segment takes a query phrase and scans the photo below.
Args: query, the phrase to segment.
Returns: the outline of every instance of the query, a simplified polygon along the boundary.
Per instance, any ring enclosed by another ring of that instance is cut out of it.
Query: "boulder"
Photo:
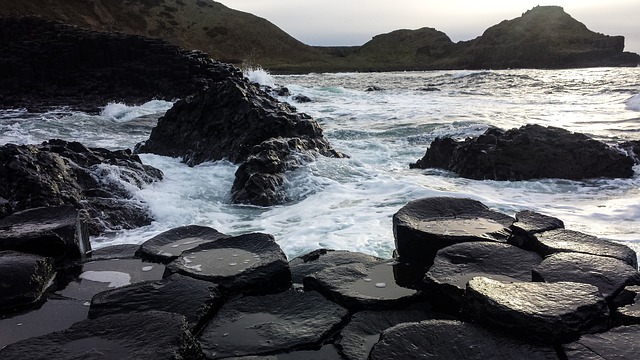
[[[162,280],[141,282],[99,293],[92,297],[89,313],[89,319],[118,313],[141,312],[153,310],[177,313],[185,316],[193,333],[197,333],[200,328],[204,325],[205,317],[215,312],[222,304],[222,297],[215,284],[205,281],[196,279],[178,274],[174,274]]]
[[[123,259],[127,259],[136,257],[136,252],[140,246],[135,244],[121,244],[119,245],[113,245],[97,249],[92,250],[90,254],[90,259],[95,261],[96,260]]]
[[[190,250],[185,251],[175,260],[167,265],[167,273],[178,273],[219,284],[226,293],[243,293],[248,294],[277,292],[287,289],[291,286],[291,276],[286,257],[271,235],[259,233],[252,233],[233,237],[222,238],[216,241],[202,244]]]
[[[536,234],[529,239],[531,240],[524,245],[543,255],[548,255],[560,252],[574,252],[602,256],[611,257],[625,262],[634,268],[638,269],[637,256],[635,251],[625,245],[611,241],[600,239],[594,236],[571,230],[561,229],[557,229]]]
[[[632,158],[600,141],[594,140],[583,134],[570,132],[559,128],[529,124],[519,128],[505,131],[492,127],[479,137],[458,141],[448,138],[435,138],[424,157],[410,166],[416,168],[440,168],[454,172],[465,178],[484,180],[508,180],[513,181],[546,178],[556,178],[576,180],[601,177],[612,178],[628,178],[634,175]]]
[[[278,294],[262,296],[250,296],[238,298],[225,303],[215,316],[204,329],[198,338],[208,359],[222,358],[232,356],[255,355],[281,352],[307,345],[319,345],[348,317],[348,311],[340,306],[324,298],[316,292],[306,292],[286,291]]]
[[[553,217],[527,210],[516,212],[515,217],[516,221],[509,227],[513,235],[509,238],[508,242],[519,247],[525,247],[525,245],[532,236],[538,233],[558,229],[563,229],[564,225],[563,221],[554,217]]]
[[[426,274],[425,279],[427,285],[425,293],[433,303],[448,309],[458,309],[462,303],[467,284],[473,277],[486,277],[496,280],[516,282],[526,282],[531,281],[531,270],[542,262],[542,257],[536,253],[524,250],[507,244],[491,242],[469,242],[451,245],[438,251],[434,263]]]
[[[61,140],[51,140],[38,145],[22,145],[6,144],[0,148],[0,196],[10,202],[13,212],[38,207],[67,205],[86,210],[89,214],[89,232],[94,235],[109,229],[129,229],[149,224],[151,220],[148,210],[139,200],[132,199],[131,188],[138,188],[162,179],[162,171],[147,165],[143,165],[138,156],[133,154],[128,150],[113,151],[97,148],[88,148],[77,142],[68,142]]]
[[[533,269],[532,276],[534,281],[556,282],[563,281],[575,282],[595,285],[607,300],[611,300],[617,296],[627,285],[640,285],[640,273],[626,262],[613,258],[580,253],[573,253],[561,252],[549,256],[537,267]]]
[[[432,264],[438,250],[457,243],[475,241],[496,241],[505,242],[509,234],[507,229],[513,222],[513,218],[501,213],[493,211],[478,201],[470,199],[446,197],[431,197],[412,201],[400,209],[393,217],[393,229],[396,247],[400,260],[425,264],[428,268]]]
[[[329,267],[307,276],[303,280],[304,290],[314,290],[319,292],[329,299],[353,311],[358,311],[364,309],[395,309],[405,307],[422,300],[422,295],[418,290],[402,287],[396,283],[394,272],[395,261],[382,262],[377,260],[372,262],[357,262]]]
[[[536,345],[493,332],[474,324],[450,320],[427,320],[421,322],[400,324],[386,330],[382,334],[379,342],[374,345],[369,356],[368,360],[407,359],[505,359],[503,360],[525,358],[533,360],[538,359],[558,360],[554,347]]]
[[[478,323],[527,338],[550,343],[559,343],[577,339],[580,334],[588,330],[605,326],[609,318],[609,309],[604,298],[594,285],[568,282],[542,283],[527,282],[521,283],[507,283],[483,277],[477,277],[468,282],[462,311]]]
[[[58,359],[62,360],[99,358],[106,359],[137,359],[141,360],[182,359],[202,359],[202,353],[199,345],[188,329],[187,323],[184,317],[179,314],[154,311],[139,313],[130,313],[107,316],[92,320],[87,320],[76,323],[67,330],[25,340],[9,345],[0,351],[0,356],[5,359]]]
[[[417,310],[394,310],[372,311],[367,310],[355,313],[349,322],[341,332],[336,344],[343,356],[349,360],[367,360],[370,351],[374,344],[378,342],[383,331],[400,323],[417,322],[438,317],[436,313],[415,309]]]
[[[42,297],[44,292],[51,284],[55,275],[53,268],[53,260],[42,256],[11,251],[0,251],[0,287],[2,290],[0,293],[0,310],[4,310],[10,308],[27,306],[39,301]]]
[[[87,253],[91,251],[91,246],[87,227],[88,217],[85,211],[79,211],[71,206],[58,206],[35,208],[17,212],[7,217],[0,219],[0,250],[13,250],[41,255],[52,258],[59,262],[67,260],[79,260],[85,258]]]
[[[619,306],[613,313],[615,319],[617,323],[625,325],[640,325],[640,286],[627,286],[615,300],[614,304]]]
[[[579,340],[562,346],[564,358],[571,360],[615,360],[633,360],[637,359],[640,352],[640,325],[634,325],[615,328],[603,333],[583,335]]]
[[[379,263],[383,261],[382,259],[369,255],[357,252],[353,252],[342,250],[318,249],[311,252],[292,259],[289,263],[292,275],[292,282],[302,284],[304,277],[309,276],[316,272],[332,267],[354,263]]]
[[[195,225],[190,225],[171,229],[157,235],[141,244],[139,248],[136,252],[136,256],[155,262],[168,263],[174,260],[186,250],[192,249],[203,243],[214,241],[228,236],[219,232],[213,228]]]

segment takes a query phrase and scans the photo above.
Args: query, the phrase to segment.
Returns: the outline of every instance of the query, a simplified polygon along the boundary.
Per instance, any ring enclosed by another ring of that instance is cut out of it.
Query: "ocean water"
[[[566,228],[625,243],[640,252],[640,167],[636,166],[634,178],[575,181],[552,179],[517,182],[480,181],[464,179],[446,171],[409,169],[408,164],[422,157],[434,137],[450,135],[460,139],[480,134],[489,126],[512,128],[532,123],[554,126],[588,134],[597,139],[612,144],[627,140],[640,140],[640,68],[594,68],[569,70],[443,71],[421,72],[311,74],[290,76],[272,76],[259,69],[246,74],[249,78],[262,84],[286,86],[293,96],[279,98],[315,118],[322,126],[333,147],[349,155],[349,159],[320,159],[288,174],[288,191],[295,202],[284,205],[265,208],[230,204],[230,189],[237,166],[225,161],[205,163],[190,169],[177,159],[147,154],[141,154],[142,161],[161,169],[166,174],[163,181],[133,192],[133,196],[147,203],[156,220],[151,225],[134,230],[113,232],[91,239],[94,248],[123,243],[140,243],[161,232],[174,227],[192,224],[211,226],[224,233],[239,234],[258,231],[272,234],[290,259],[319,247],[357,251],[388,258],[394,250],[391,216],[409,201],[427,196],[452,196],[473,198],[509,215],[527,209],[558,217],[564,221]],[[113,149],[130,148],[147,138],[156,121],[173,104],[163,101],[152,101],[140,106],[108,103],[100,115],[89,115],[62,109],[43,114],[31,114],[19,109],[0,112],[0,143],[38,143],[51,138],[79,141],[87,145]],[[314,100],[309,103],[294,103],[293,95],[304,95]],[[383,90],[365,91],[374,86]]]

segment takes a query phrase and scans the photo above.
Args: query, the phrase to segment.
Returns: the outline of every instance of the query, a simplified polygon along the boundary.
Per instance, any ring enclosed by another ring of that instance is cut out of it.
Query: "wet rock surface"
[[[152,261],[164,263],[168,263],[174,260],[186,250],[192,249],[203,243],[214,241],[228,236],[219,232],[213,228],[195,225],[189,225],[168,230],[142,243],[136,253],[137,256]]]
[[[89,230],[91,234],[97,234],[109,229],[129,229],[149,224],[151,220],[148,210],[137,200],[132,200],[132,195],[125,186],[140,187],[162,179],[162,172],[150,166],[142,164],[138,156],[133,154],[128,150],[113,151],[97,148],[88,148],[77,142],[68,142],[61,140],[51,140],[38,145],[18,145],[8,144],[0,147],[0,196],[9,202],[12,212],[33,208],[66,205],[85,210],[89,213]],[[109,180],[109,175],[115,175],[116,180]]]
[[[469,281],[462,310],[478,323],[497,328],[511,334],[517,334],[548,343],[563,342],[577,338],[580,334],[597,326],[604,327],[609,317],[609,309],[604,298],[595,286],[586,284],[565,282],[559,283],[507,283],[482,277],[478,277]]]
[[[40,300],[44,292],[51,283],[55,275],[52,259],[36,255],[23,253],[12,251],[0,251],[0,296],[0,309],[17,307],[29,305]]]
[[[536,253],[524,250],[507,244],[490,242],[470,242],[452,245],[438,251],[434,263],[426,274],[425,279],[427,286],[426,292],[438,305],[446,307],[458,307],[462,304],[467,284],[473,277],[485,277],[497,280],[505,281],[526,282],[531,281],[531,270],[542,262],[542,257]]]
[[[493,211],[480,202],[470,199],[443,197],[434,197],[411,201],[397,212],[393,217],[393,228],[397,252],[401,260],[424,263],[427,267],[432,264],[438,250],[447,246],[462,242],[477,241],[506,241],[508,234],[507,227],[513,223],[513,218],[501,213]]]
[[[538,346],[527,343],[523,340],[513,339],[494,333],[474,324],[450,320],[428,320],[420,322],[400,324],[384,331],[379,342],[374,345],[369,356],[369,360],[404,359],[426,359],[430,358],[453,359],[513,359],[522,358],[525,353],[527,359],[557,359],[557,355],[551,346]]]
[[[599,290],[606,299],[611,300],[623,290],[626,285],[640,285],[640,274],[635,268],[620,260],[614,258],[578,253],[557,253],[548,257],[537,267],[532,271],[533,279],[537,281],[554,282],[563,281],[576,282],[590,284],[597,286]]]
[[[515,213],[516,221],[509,227],[512,233],[512,237],[509,238],[509,243],[516,245],[516,246],[528,248],[526,245],[529,239],[535,234],[547,231],[564,228],[564,224],[562,220],[553,217],[527,210],[526,210]]]
[[[342,265],[355,263],[376,264],[383,262],[384,260],[373,256],[361,253],[341,250],[318,249],[293,259],[289,263],[290,268],[292,275],[292,279],[294,283],[302,284],[304,277],[311,275],[316,272],[332,267]]]
[[[272,295],[243,297],[226,303],[202,332],[198,339],[207,358],[212,359],[232,356],[253,355],[282,351],[306,345],[319,345],[347,317],[348,311],[340,306],[323,298],[320,294],[313,292],[303,292],[288,291]]]
[[[625,325],[631,325],[640,324],[640,286],[627,286],[614,301],[614,305],[620,306],[614,311],[614,317],[617,323]]]
[[[255,233],[233,237],[223,238],[213,242],[202,244],[193,249],[183,252],[181,256],[167,265],[167,271],[174,273],[178,273],[200,279],[213,282],[221,286],[223,290],[229,293],[271,293],[288,289],[291,285],[291,276],[286,257],[271,235]]]
[[[186,321],[182,315],[163,312],[150,311],[143,313],[134,313],[107,316],[92,320],[81,321],[64,331],[25,340],[7,346],[0,351],[0,356],[7,359],[73,359],[101,357],[107,359],[147,359],[152,360],[181,358],[186,359],[200,359],[202,354],[199,346],[188,330]]]
[[[564,354],[568,360],[581,359],[607,360],[611,359],[626,360],[637,359],[640,352],[640,325],[625,326],[612,329],[605,333],[583,335],[580,339],[572,343],[563,345],[563,350]]]
[[[633,159],[601,142],[594,140],[583,134],[573,133],[563,129],[530,124],[522,127],[504,131],[496,128],[491,128],[476,138],[471,138],[461,141],[457,141],[449,137],[434,139],[424,157],[410,166],[414,168],[440,168],[454,172],[462,177],[481,180],[521,180],[547,178],[556,178],[577,180],[600,177],[615,178],[627,178],[633,176]]]

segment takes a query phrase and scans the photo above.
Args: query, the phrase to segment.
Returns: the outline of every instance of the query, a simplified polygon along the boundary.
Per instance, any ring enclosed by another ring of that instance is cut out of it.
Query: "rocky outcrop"
[[[44,292],[51,283],[55,275],[52,259],[36,255],[23,253],[12,251],[0,251],[0,273],[2,293],[0,297],[0,309],[30,305],[40,300]]]
[[[162,40],[109,32],[90,31],[56,22],[33,17],[21,18],[0,18],[0,49],[3,55],[0,61],[0,108],[26,108],[33,112],[43,111],[50,107],[64,106],[90,112],[97,112],[110,101],[119,101],[131,104],[143,103],[152,99],[174,100],[194,93],[213,82],[240,72],[235,67],[210,60],[207,54],[199,51],[183,50]]]
[[[60,140],[51,140],[38,145],[18,145],[8,144],[0,147],[0,198],[5,199],[11,212],[15,212],[36,207],[68,205],[78,209],[86,210],[89,215],[88,225],[90,233],[95,234],[111,229],[129,229],[151,223],[151,218],[146,207],[137,200],[132,198],[131,188],[138,188],[162,179],[162,171],[147,165],[143,165],[138,156],[132,154],[129,150],[113,151],[97,148],[88,148],[77,142],[68,142]]]
[[[633,161],[629,156],[583,134],[573,133],[559,128],[536,125],[527,125],[520,128],[504,131],[493,127],[478,137],[457,141],[449,137],[437,138],[431,144],[424,157],[410,167],[415,168],[440,168],[454,172],[465,178],[484,180],[523,180],[545,178],[556,178],[576,180],[599,177],[614,178],[627,178],[633,176]]]

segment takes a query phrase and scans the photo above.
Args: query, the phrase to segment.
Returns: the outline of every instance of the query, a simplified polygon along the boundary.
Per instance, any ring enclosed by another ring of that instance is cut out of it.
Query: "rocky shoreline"
[[[288,261],[272,236],[258,233],[230,236],[202,226],[187,226],[169,230],[138,245],[123,245],[91,251],[86,232],[87,218],[54,214],[39,224],[47,229],[37,234],[22,234],[23,222],[0,220],[0,273],[4,290],[0,296],[2,340],[0,354],[3,358],[66,359],[99,355],[105,359],[207,359],[230,358],[273,359],[373,359],[437,357],[466,359],[479,358],[582,359],[607,354],[601,358],[633,359],[640,339],[640,276],[635,252],[623,245],[563,228],[562,220],[529,211],[518,212],[513,219],[469,198],[423,198],[408,203],[395,214],[393,220],[397,257],[389,261],[360,253],[322,249]],[[51,234],[64,241],[66,251],[60,252]]]

